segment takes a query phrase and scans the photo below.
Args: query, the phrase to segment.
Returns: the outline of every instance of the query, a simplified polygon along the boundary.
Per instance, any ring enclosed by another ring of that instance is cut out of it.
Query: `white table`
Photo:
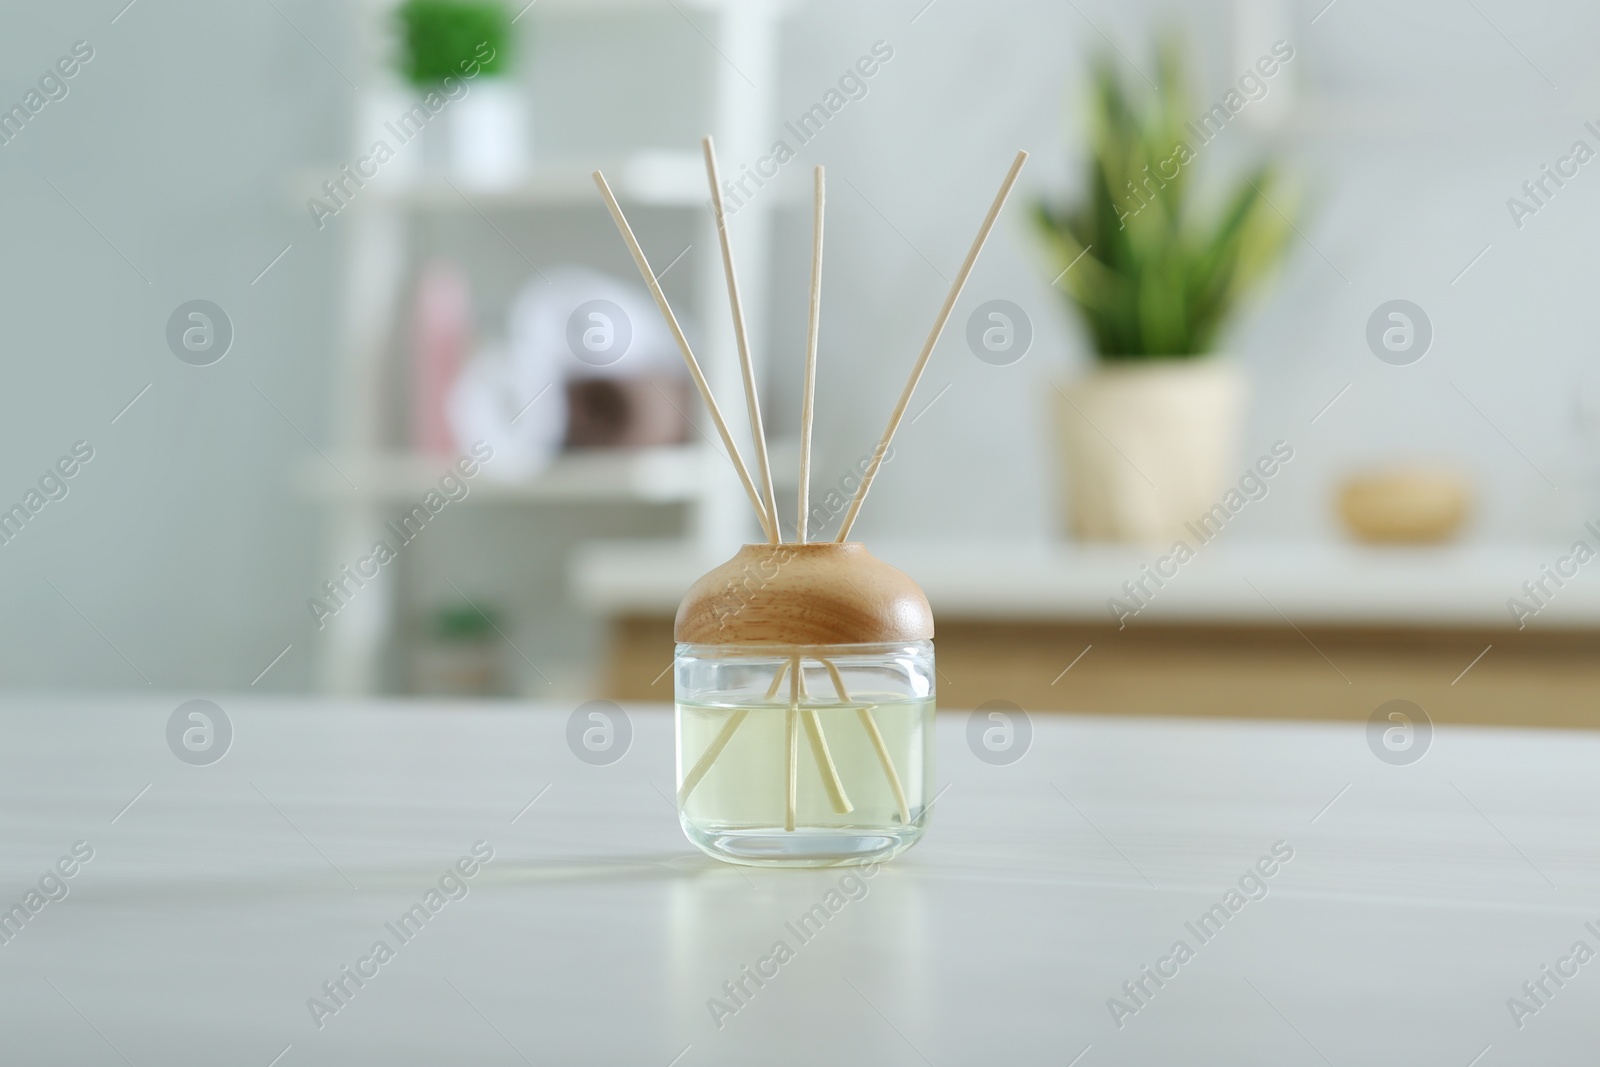
[[[988,766],[967,750],[964,714],[940,719],[938,781],[947,783],[926,841],[880,872],[804,944],[786,927],[839,886],[843,871],[740,870],[703,858],[682,839],[672,808],[671,719],[663,707],[632,707],[632,749],[610,767],[581,764],[564,742],[568,708],[317,704],[221,698],[236,731],[229,753],[212,766],[186,766],[167,749],[165,722],[181,698],[129,701],[8,700],[0,711],[0,900],[7,907],[81,839],[95,854],[0,950],[0,1063],[96,1065],[276,1064],[731,1064],[1426,1065],[1594,1063],[1600,1043],[1600,958],[1582,967],[1518,1030],[1506,1001],[1581,938],[1599,950],[1600,826],[1600,735],[1443,728],[1420,763],[1392,767],[1373,756],[1360,726],[1036,717],[1031,750],[1013,766]],[[387,928],[480,839],[495,856],[406,944]],[[1186,928],[1279,840],[1295,853],[1207,944]],[[1181,937],[1196,953],[1119,1030],[1106,1004]],[[381,938],[398,948],[319,1030],[306,1001]],[[706,1003],[782,938],[795,955],[718,1030]]]

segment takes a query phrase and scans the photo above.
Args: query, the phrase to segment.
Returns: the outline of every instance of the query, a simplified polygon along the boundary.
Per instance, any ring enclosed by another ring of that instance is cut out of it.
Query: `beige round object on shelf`
[[[1407,544],[1433,544],[1447,541],[1457,533],[1472,506],[1472,489],[1465,475],[1450,468],[1408,467],[1373,471],[1351,476],[1341,486],[1338,499],[1339,512],[1349,532],[1359,540],[1374,543]]]
[[[744,545],[734,557],[695,581],[680,604],[675,621],[675,640],[681,643],[809,646],[892,643],[931,640],[935,634],[932,611],[922,590],[906,574],[872,556],[860,542]]]

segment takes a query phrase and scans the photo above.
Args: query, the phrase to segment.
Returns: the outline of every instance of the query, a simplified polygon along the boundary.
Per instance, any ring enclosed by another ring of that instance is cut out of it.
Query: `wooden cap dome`
[[[800,544],[756,544],[743,546],[733,558],[695,581],[680,604],[675,623],[676,642],[723,645],[783,644],[800,645],[892,643],[931,640],[934,635],[933,613],[923,592],[906,574],[872,556],[860,542]]]

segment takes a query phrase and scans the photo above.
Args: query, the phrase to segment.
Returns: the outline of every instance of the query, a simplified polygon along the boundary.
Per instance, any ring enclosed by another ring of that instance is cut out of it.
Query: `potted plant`
[[[396,10],[400,37],[399,72],[422,97],[399,121],[401,134],[408,137],[414,127],[423,133],[424,153],[436,166],[443,165],[468,182],[479,186],[503,184],[515,178],[526,165],[527,115],[523,96],[506,76],[510,65],[512,28],[509,10],[498,0],[405,0]],[[426,124],[433,132],[421,131]]]
[[[1206,149],[1192,122],[1181,49],[1170,37],[1159,48],[1158,84],[1148,100],[1136,101],[1104,54],[1093,64],[1087,187],[1079,203],[1063,209],[1040,201],[1034,219],[1055,262],[1054,270],[1097,355],[1097,368],[1086,377],[1055,389],[1054,406],[1067,489],[1068,528],[1080,539],[1123,541],[1164,541],[1217,502],[1229,481],[1247,395],[1243,371],[1215,351],[1244,299],[1281,259],[1290,224],[1268,198],[1279,183],[1272,164],[1261,165],[1209,211],[1192,197],[1191,169]]]

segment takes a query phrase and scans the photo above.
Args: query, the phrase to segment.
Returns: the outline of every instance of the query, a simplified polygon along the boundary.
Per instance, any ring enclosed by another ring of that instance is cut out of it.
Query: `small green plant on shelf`
[[[486,611],[472,606],[442,608],[435,610],[428,619],[428,634],[435,641],[446,644],[471,642],[490,639],[499,629],[501,619],[499,611],[491,608]]]
[[[505,5],[491,0],[407,0],[396,10],[401,34],[400,70],[405,78],[420,89],[438,86],[448,77],[459,78],[468,73],[492,76],[506,72],[510,51],[511,22]]]
[[[1059,208],[1041,200],[1033,213],[1071,304],[1075,307],[1102,363],[1169,357],[1191,358],[1210,352],[1239,305],[1281,260],[1292,223],[1270,196],[1281,184],[1278,168],[1270,162],[1259,165],[1213,211],[1202,210],[1194,201],[1190,167],[1206,144],[1194,132],[1186,66],[1177,37],[1168,36],[1159,44],[1157,84],[1154,93],[1140,102],[1116,72],[1109,54],[1096,57],[1091,76],[1090,142],[1086,196],[1075,206]]]

